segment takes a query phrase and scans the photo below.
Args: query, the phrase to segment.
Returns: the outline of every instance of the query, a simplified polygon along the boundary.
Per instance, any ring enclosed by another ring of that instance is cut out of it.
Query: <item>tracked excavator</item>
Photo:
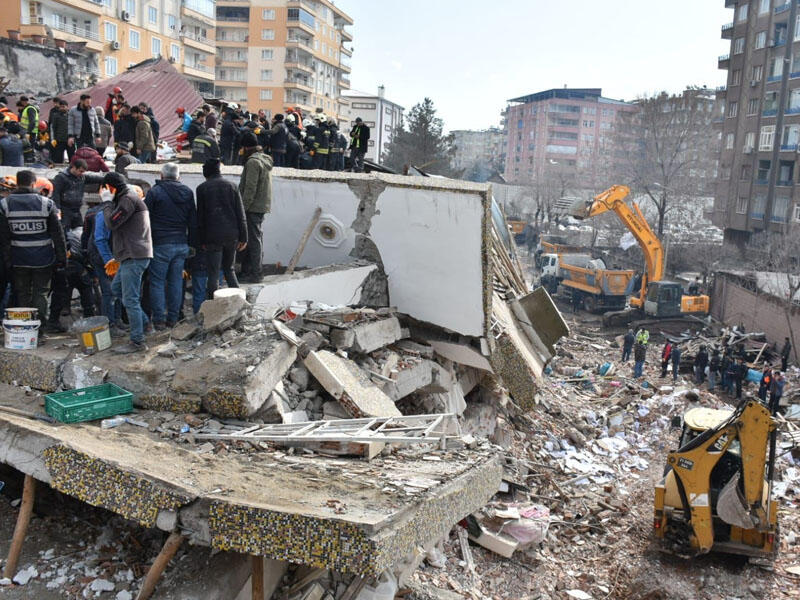
[[[571,216],[581,220],[591,218],[609,211],[613,212],[632,234],[638,243],[644,255],[646,270],[642,277],[641,285],[637,293],[628,299],[629,309],[604,314],[604,322],[607,326],[625,325],[643,316],[650,318],[669,319],[690,315],[702,316],[708,314],[710,303],[708,295],[689,296],[684,294],[681,283],[664,280],[665,256],[661,242],[653,231],[636,203],[629,206],[625,201],[631,190],[625,185],[615,185],[598,195],[588,202],[579,201],[571,208]]]
[[[661,549],[687,558],[712,551],[743,555],[765,560],[773,559],[779,545],[779,528],[777,520],[777,502],[771,498],[776,452],[777,423],[766,407],[756,400],[745,400],[735,410],[691,409],[673,425],[682,426],[679,448],[668,454],[664,477],[655,487],[654,516],[653,522],[655,537]]]

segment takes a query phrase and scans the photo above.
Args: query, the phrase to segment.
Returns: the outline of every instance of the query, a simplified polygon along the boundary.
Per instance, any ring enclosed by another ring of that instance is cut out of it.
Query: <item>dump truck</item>
[[[589,312],[615,310],[624,308],[628,297],[633,292],[634,272],[629,270],[608,270],[602,259],[594,259],[590,254],[547,253],[540,256],[541,273],[540,280],[542,286],[552,293],[556,293],[573,303],[577,303]]]
[[[667,455],[664,477],[655,487],[653,527],[659,549],[688,558],[714,550],[770,560],[779,548],[777,512],[777,502],[771,497],[776,453],[777,422],[766,407],[756,400],[746,399],[734,410],[720,410],[697,407],[674,419],[673,426],[682,429],[678,448]]]

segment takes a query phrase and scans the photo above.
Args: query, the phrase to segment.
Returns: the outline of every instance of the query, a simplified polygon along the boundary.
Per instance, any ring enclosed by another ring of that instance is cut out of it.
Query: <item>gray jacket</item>
[[[68,137],[77,137],[80,135],[82,126],[82,113],[77,106],[69,108],[68,117]],[[94,109],[90,107],[88,110],[89,121],[93,132],[92,138],[100,137],[100,127],[97,115]]]
[[[114,257],[121,262],[130,259],[153,258],[153,250],[149,216],[149,212],[144,202],[132,188],[126,186],[117,192],[112,203],[104,209],[104,219],[106,227],[112,232],[112,249]]]

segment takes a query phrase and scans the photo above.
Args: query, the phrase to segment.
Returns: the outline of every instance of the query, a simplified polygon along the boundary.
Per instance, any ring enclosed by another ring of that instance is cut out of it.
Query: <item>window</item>
[[[761,81],[763,77],[763,65],[757,65],[752,67],[751,80],[756,81]]]
[[[800,89],[791,90],[788,106],[788,111],[793,114],[800,112]]]
[[[783,56],[773,58],[770,64],[770,67],[768,81],[775,81],[780,79],[783,73]]]
[[[746,152],[749,149],[750,152],[754,149],[755,145],[755,132],[747,132],[745,135],[745,139],[744,146]]]
[[[783,132],[781,146],[781,150],[796,150],[800,141],[800,125],[788,125],[783,127]]]
[[[270,21],[275,20],[275,9],[262,9],[262,20],[268,20]]]
[[[767,126],[762,126],[761,128],[759,140],[759,151],[765,151],[772,150],[774,141],[775,125],[769,125]]]
[[[800,222],[800,204],[794,206],[794,221],[796,222]]]
[[[557,140],[578,140],[578,134],[571,132],[555,131],[551,132],[550,139]]]
[[[747,115],[752,115],[757,114],[759,106],[759,102],[758,98],[751,98],[748,103]]]
[[[776,114],[778,105],[777,92],[767,92],[765,95],[765,100],[763,108],[763,114],[766,116],[770,116]]]
[[[756,34],[755,38],[754,47],[755,50],[762,49],[766,46],[766,42],[767,32],[765,31],[761,31]]]
[[[770,221],[777,222],[786,222],[786,218],[789,205],[789,197],[778,195],[775,199]]]
[[[734,118],[737,116],[738,110],[738,102],[730,102],[728,106],[728,115],[727,113],[728,118]]]
[[[746,3],[741,5],[737,8],[736,15],[736,20],[740,22],[747,20],[748,10],[748,4]]]
[[[751,165],[747,164],[743,164],[741,168],[741,171],[740,180],[744,181],[748,181],[751,177]]]
[[[104,22],[104,30],[105,40],[110,42],[111,41],[116,41],[117,37],[117,28],[116,24],[109,22]]]
[[[766,196],[762,194],[758,194],[754,199],[753,205],[751,209],[750,216],[755,219],[762,220],[764,216],[764,212],[766,204]]]
[[[736,86],[741,84],[741,77],[742,73],[740,69],[736,69],[738,70],[733,70],[731,74],[731,86]]]
[[[138,31],[131,29],[129,32],[129,47],[134,50],[140,50],[140,35]]]
[[[148,22],[151,24],[157,24],[158,20],[158,13],[156,8],[154,7],[148,7]]]
[[[595,124],[596,123],[592,120],[584,120],[583,123],[583,127],[590,128],[594,128]]]
[[[734,134],[729,132],[726,136],[726,140],[725,149],[728,150],[733,149],[734,143]]]
[[[275,38],[275,33],[274,29],[262,29],[261,32],[261,39],[264,40],[274,40]]]
[[[779,163],[779,167],[777,185],[788,186],[792,184],[793,180],[794,161],[781,160]],[[784,207],[784,214],[787,207]]]
[[[747,211],[748,199],[746,196],[741,196],[737,199],[736,212],[738,214],[746,214]]]
[[[125,10],[129,15],[134,16],[136,13],[136,1],[134,0],[125,0]]]
[[[260,100],[272,100],[273,96],[273,91],[270,89],[263,89],[261,90],[260,91]]]
[[[108,77],[117,75],[117,59],[113,57],[106,57],[104,60],[105,75]]]
[[[590,115],[595,115],[596,113],[596,108],[594,107],[583,107],[583,114]]]
[[[784,22],[782,23],[775,23],[774,25],[773,46],[781,46],[786,43],[787,37],[788,24]]]
[[[177,18],[173,15],[168,15],[167,18],[168,22],[168,26],[171,30],[175,30],[177,27]]]
[[[759,183],[767,183],[769,176],[771,164],[771,160],[759,160],[758,164],[757,181]]]
[[[180,46],[176,44],[170,44],[170,58],[175,62],[180,62]]]
[[[800,16],[799,14],[796,18],[795,28],[794,35],[794,41],[796,41],[800,40],[800,29],[798,28],[800,25]]]
[[[161,39],[153,37],[151,41],[151,52],[153,57],[161,57]]]
[[[739,37],[734,40],[734,54],[740,54],[744,52],[745,41],[745,37]]]
[[[372,103],[353,103],[351,108],[358,109],[375,109],[377,104]],[[518,128],[522,128],[523,121],[519,119],[518,124]]]
[[[770,12],[770,0],[759,0],[759,14],[765,14]]]
[[[273,49],[262,49],[261,54],[261,59],[264,60],[272,60],[273,58]]]
[[[262,81],[272,81],[273,77],[273,71],[270,69],[262,69],[260,73],[260,77]]]

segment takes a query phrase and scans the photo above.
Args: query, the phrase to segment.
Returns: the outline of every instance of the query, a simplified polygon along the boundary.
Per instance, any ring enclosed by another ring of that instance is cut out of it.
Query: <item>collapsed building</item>
[[[345,597],[355,600],[359,592],[387,572],[401,582],[418,564],[424,554],[460,520],[484,506],[503,484],[503,462],[498,449],[509,429],[493,403],[510,401],[525,411],[535,406],[539,379],[567,327],[544,289],[530,292],[515,256],[508,229],[487,185],[431,178],[274,170],[272,211],[264,226],[264,263],[276,273],[240,295],[205,302],[200,314],[153,338],[148,353],[128,362],[105,352],[85,356],[73,336],[50,337],[47,345],[31,351],[0,350],[0,379],[6,410],[0,410],[0,461],[57,490],[141,524],[170,533],[162,556],[184,541],[235,555],[247,568],[236,568],[237,578],[209,582],[206,597],[235,597],[239,590],[261,588],[266,571],[276,587],[289,563],[341,574]],[[123,425],[105,430],[95,423],[53,424],[38,420],[44,393],[85,387],[110,382],[133,393],[137,410]],[[154,184],[160,169],[155,165],[131,165],[128,176],[145,188]],[[200,165],[185,165],[180,180],[193,189],[203,181]],[[295,590],[300,598],[323,596],[309,590],[313,578]],[[224,167],[223,175],[236,183],[242,167]],[[167,563],[155,560],[153,577]],[[149,575],[142,587],[155,584]]]

